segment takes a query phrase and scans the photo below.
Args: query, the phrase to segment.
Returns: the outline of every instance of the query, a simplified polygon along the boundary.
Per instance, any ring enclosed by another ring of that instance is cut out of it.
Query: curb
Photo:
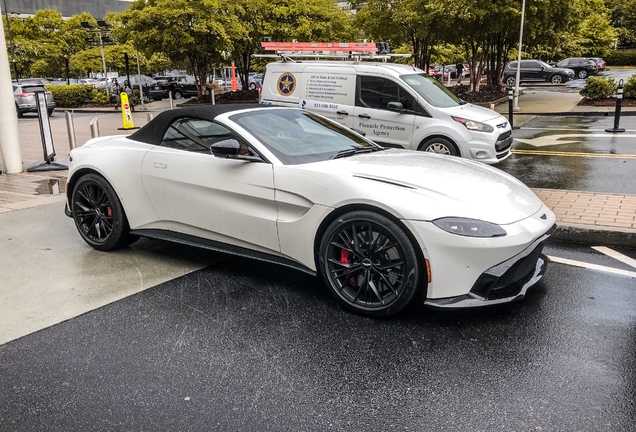
[[[636,230],[627,228],[622,229],[609,227],[592,227],[588,225],[567,224],[561,225],[557,224],[557,228],[549,239],[566,242],[590,245],[599,245],[618,246],[632,248],[636,245]]]
[[[603,116],[607,117],[616,115],[614,111],[576,111],[554,112],[525,112],[521,111],[513,113],[515,116],[520,115],[545,116]],[[636,110],[632,111],[621,110],[621,117],[626,116],[636,116]]]

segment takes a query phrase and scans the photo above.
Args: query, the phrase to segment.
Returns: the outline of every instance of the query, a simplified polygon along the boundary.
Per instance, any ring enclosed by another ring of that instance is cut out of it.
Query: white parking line
[[[633,259],[611,249],[607,247],[598,246],[596,247],[592,247],[592,249],[609,256],[630,266],[636,268],[636,260]]]
[[[551,256],[547,257],[553,262],[584,268],[594,270],[625,276],[636,279],[636,272],[627,271],[599,265],[573,260],[557,257]]]

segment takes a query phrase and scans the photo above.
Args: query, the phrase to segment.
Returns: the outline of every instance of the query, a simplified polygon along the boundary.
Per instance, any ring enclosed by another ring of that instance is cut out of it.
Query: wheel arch
[[[428,285],[427,281],[428,277],[424,254],[421,246],[412,232],[400,219],[391,213],[379,207],[368,204],[357,203],[359,204],[349,204],[335,209],[326,216],[321,222],[315,234],[313,248],[314,254],[314,258],[316,269],[320,269],[319,257],[320,253],[320,243],[328,227],[338,218],[348,213],[359,211],[366,211],[373,212],[388,218],[398,226],[405,234],[412,244],[417,255],[417,260],[424,264],[421,266],[423,273],[421,276],[423,295],[426,296]]]
[[[425,136],[420,142],[418,145],[417,150],[421,151],[424,144],[433,139],[438,138],[442,138],[449,141],[455,148],[459,156],[460,157],[464,157],[460,148],[454,139],[447,135],[439,134],[433,134],[431,135]]]

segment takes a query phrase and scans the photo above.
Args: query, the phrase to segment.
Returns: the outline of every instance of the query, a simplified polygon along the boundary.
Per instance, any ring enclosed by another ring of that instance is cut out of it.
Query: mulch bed
[[[500,86],[491,86],[481,85],[479,92],[469,92],[469,86],[467,85],[460,84],[452,87],[447,87],[450,91],[463,100],[470,103],[486,103],[493,102],[508,96],[506,89]]]
[[[616,98],[608,98],[595,101],[583,98],[578,104],[580,106],[593,106],[614,107],[616,104]],[[621,105],[623,107],[636,107],[636,99],[630,99],[623,99]]]

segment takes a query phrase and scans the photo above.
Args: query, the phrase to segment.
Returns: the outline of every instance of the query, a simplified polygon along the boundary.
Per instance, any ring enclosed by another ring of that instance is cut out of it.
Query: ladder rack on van
[[[388,54],[389,48],[388,44],[381,42],[377,44],[374,42],[261,42],[261,48],[265,51],[274,51],[276,54],[256,54],[255,57],[264,58],[281,58],[283,62],[294,61],[293,58],[312,58],[317,59],[326,58],[349,59],[357,61],[364,60],[379,60],[385,62],[392,57],[410,57],[410,54]]]

